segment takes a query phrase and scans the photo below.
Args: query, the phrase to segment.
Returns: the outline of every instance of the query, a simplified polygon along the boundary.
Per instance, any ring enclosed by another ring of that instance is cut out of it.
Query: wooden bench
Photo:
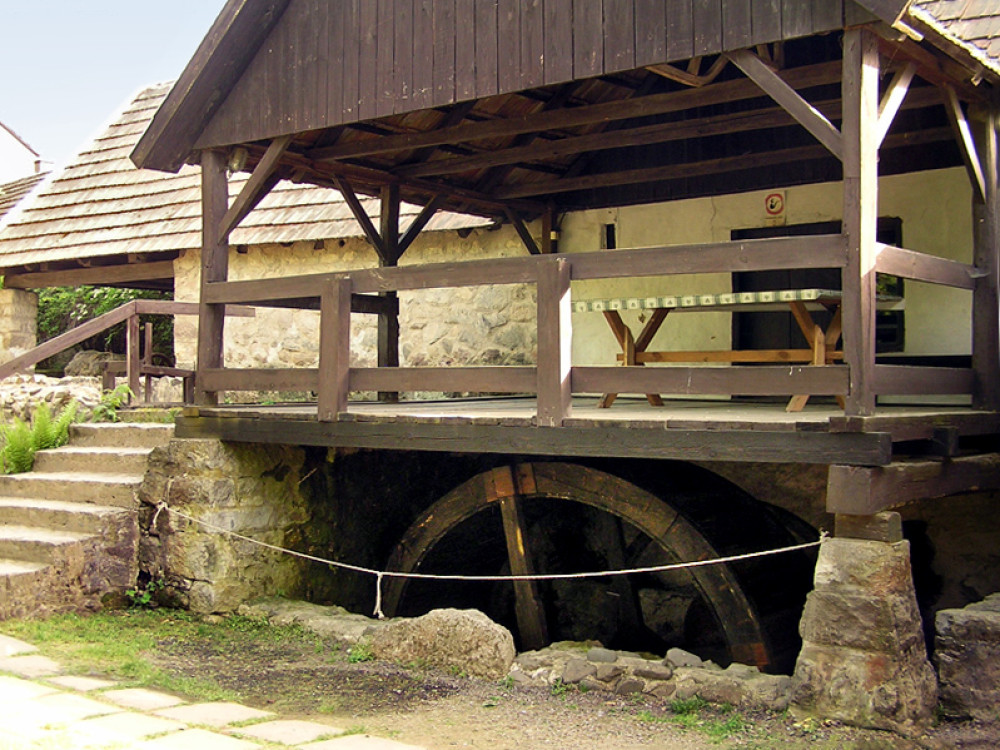
[[[617,358],[625,366],[642,366],[648,363],[700,362],[715,363],[801,363],[824,366],[843,356],[837,346],[842,335],[841,316],[842,293],[838,290],[818,289],[791,289],[787,290],[576,300],[573,304],[574,312],[602,312],[622,350]],[[655,351],[647,350],[670,312],[781,312],[787,310],[791,312],[810,348],[804,349]],[[634,336],[619,314],[624,310],[650,310],[651,314],[638,336]],[[878,310],[899,310],[904,306],[900,297],[879,296]],[[786,407],[787,411],[801,411],[809,400],[809,394],[793,395]],[[832,313],[831,321],[825,330],[811,317],[814,311],[826,311]],[[598,405],[603,408],[609,408],[619,394],[607,393],[602,395]],[[659,394],[644,394],[651,405],[662,406],[663,402]],[[837,400],[843,406],[842,396]]]
[[[102,366],[102,390],[109,391],[114,389],[116,377],[127,376],[134,398],[138,399],[137,386],[141,378],[145,378],[143,400],[146,404],[152,401],[152,377],[178,377],[182,379],[183,397],[184,403],[194,403],[194,386],[195,370],[153,364],[152,325],[146,323],[143,327],[144,341],[143,356],[135,362],[130,373],[129,362],[121,360],[105,362]]]

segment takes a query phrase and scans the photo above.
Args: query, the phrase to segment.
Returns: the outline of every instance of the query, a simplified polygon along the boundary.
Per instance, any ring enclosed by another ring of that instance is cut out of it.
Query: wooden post
[[[322,292],[321,304],[319,367],[319,385],[317,411],[319,421],[335,421],[338,414],[347,410],[349,390],[351,281],[348,277],[329,281]]]
[[[537,426],[560,427],[571,412],[571,343],[572,337],[570,283],[571,271],[569,262],[566,258],[553,257],[539,266],[537,292]]]
[[[140,384],[140,334],[139,317],[137,313],[130,316],[127,321],[126,358],[126,370],[128,386],[131,392],[129,399],[130,403],[135,403],[139,400]]]
[[[844,360],[850,367],[850,388],[846,411],[848,415],[871,415],[875,409],[873,382],[875,355],[875,309],[876,275],[874,268],[876,256],[878,189],[878,163],[879,65],[877,41],[872,33],[861,27],[845,31],[843,61],[843,229],[848,241],[849,259],[842,275],[844,292],[843,313]]]
[[[393,267],[399,263],[399,222],[400,198],[398,185],[392,184],[383,187],[381,191],[380,226],[380,233],[382,244],[382,252],[379,265]],[[379,367],[399,367],[399,325],[398,306],[391,310],[380,312],[378,316],[378,350],[377,355]],[[396,392],[381,392],[377,395],[380,401],[395,402],[400,394]],[[388,291],[379,296],[397,299],[397,291]]]
[[[228,236],[221,231],[222,221],[228,209],[228,184],[226,160],[223,153],[207,150],[202,152],[202,207],[201,294],[199,302],[199,320],[196,389],[195,399],[198,404],[213,405],[218,403],[218,393],[206,391],[202,385],[201,373],[205,370],[223,367],[223,340],[225,316],[225,305],[204,302],[206,284],[228,280]]]
[[[1000,276],[1000,180],[998,176],[998,143],[1000,124],[1000,110],[993,108],[986,113],[984,127],[978,130],[979,152],[982,170],[984,193],[981,200],[974,189],[973,219],[974,223],[974,265],[983,275],[975,280],[972,315],[973,341],[972,363],[975,374],[974,408],[994,410],[1000,409],[1000,304],[997,299]]]

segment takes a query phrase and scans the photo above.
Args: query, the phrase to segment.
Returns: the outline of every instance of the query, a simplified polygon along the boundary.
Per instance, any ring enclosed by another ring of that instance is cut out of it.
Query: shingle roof
[[[964,49],[976,60],[1000,75],[1000,2],[996,0],[915,0],[908,11],[912,16]]]
[[[17,218],[0,232],[0,269],[28,264],[126,254],[147,254],[197,248],[201,243],[200,168],[185,165],[177,174],[137,169],[128,157],[170,89],[171,84],[162,84],[142,90],[113,123],[34,198]],[[231,235],[232,244],[255,244],[343,238],[362,236],[362,231],[338,191],[281,182]],[[485,226],[489,221],[478,217],[439,211],[425,231]],[[403,230],[419,209],[405,204],[400,211]],[[239,174],[231,180],[231,195],[237,195],[248,176]],[[378,201],[366,200],[363,204],[372,216],[377,215]]]
[[[21,178],[5,184],[0,185],[0,221],[26,196],[39,184],[43,181],[49,173],[45,172]]]

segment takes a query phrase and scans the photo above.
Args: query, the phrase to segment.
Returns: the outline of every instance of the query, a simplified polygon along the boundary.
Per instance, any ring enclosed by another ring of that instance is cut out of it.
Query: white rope
[[[375,615],[382,619],[381,604],[381,585],[384,577],[430,580],[442,580],[476,582],[501,582],[557,580],[608,577],[622,575],[662,572],[736,562],[820,546],[830,537],[822,530],[820,540],[783,547],[710,559],[618,570],[571,573],[532,574],[524,575],[478,575],[411,573],[396,571],[383,571],[331,560],[284,548],[254,539],[199,519],[167,506],[164,501],[157,505],[157,514],[164,510],[209,529],[269,549],[333,567],[375,576],[377,585]]]

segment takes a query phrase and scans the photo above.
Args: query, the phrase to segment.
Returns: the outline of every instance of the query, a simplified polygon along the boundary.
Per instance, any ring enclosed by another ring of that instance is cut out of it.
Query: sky
[[[139,90],[148,85],[177,79],[223,6],[225,0],[0,0],[0,119],[46,160],[60,167],[78,153]]]

